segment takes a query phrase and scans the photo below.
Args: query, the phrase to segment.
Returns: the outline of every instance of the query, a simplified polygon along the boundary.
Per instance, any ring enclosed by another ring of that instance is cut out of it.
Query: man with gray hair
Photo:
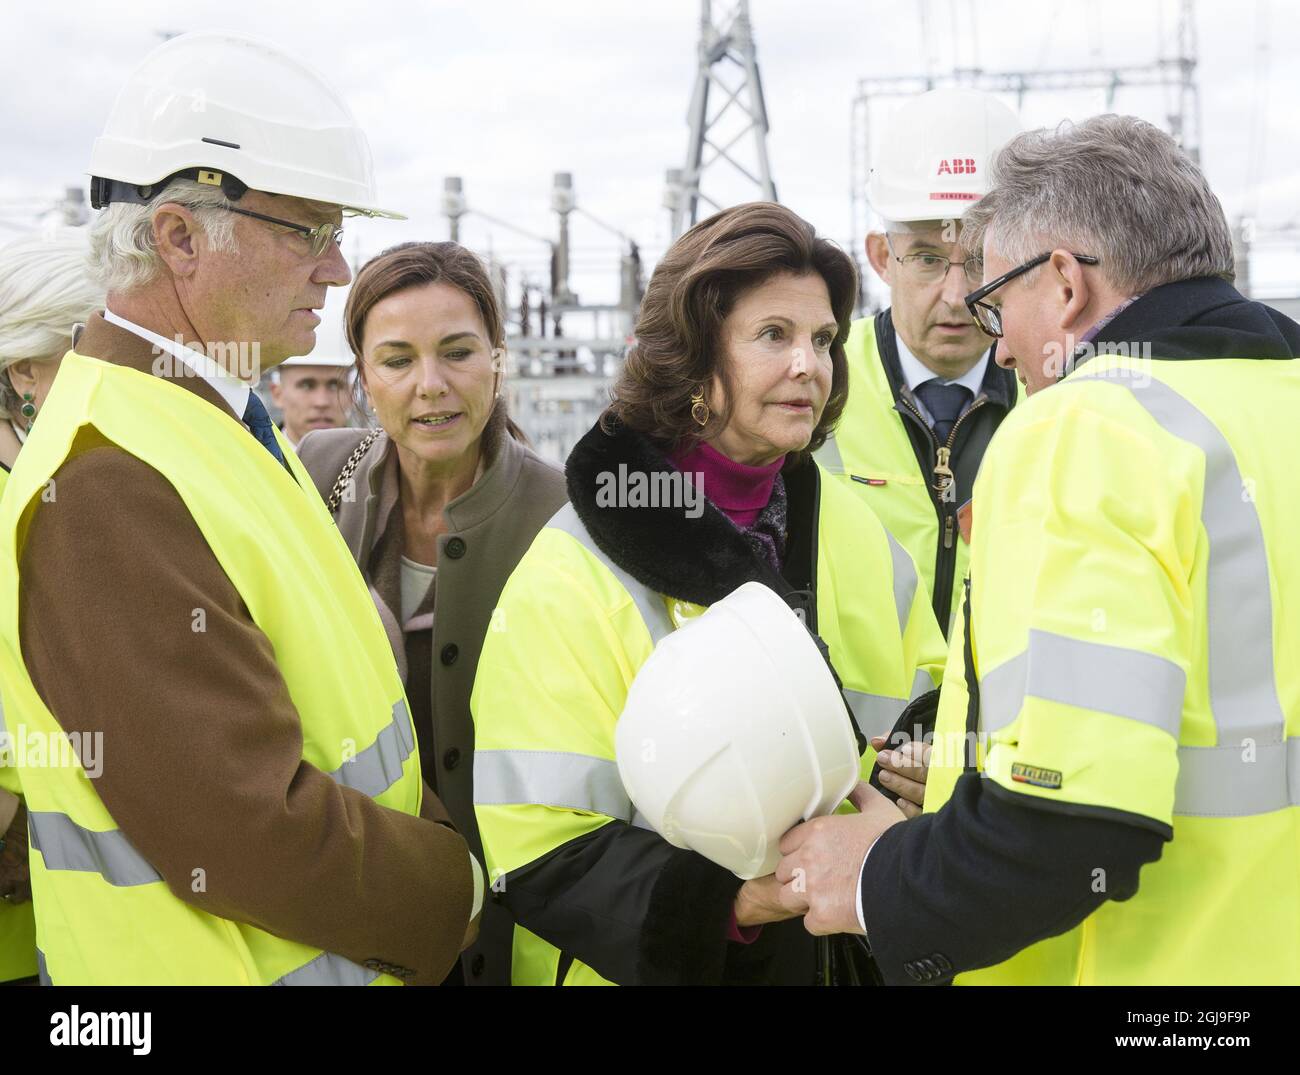
[[[1300,984],[1300,686],[1292,659],[1300,649],[1300,564],[1292,550],[1300,520],[1290,442],[1300,397],[1300,325],[1235,291],[1230,236],[1221,208],[1198,168],[1167,134],[1133,117],[1105,116],[1013,139],[997,159],[991,193],[967,215],[967,242],[982,244],[987,282],[966,298],[987,333],[998,338],[997,362],[1016,370],[1032,397],[1003,423],[976,484],[974,542],[963,618],[950,656],[928,775],[925,816],[909,821],[873,791],[862,815],[805,823],[786,836],[779,876],[813,932],[864,931],[886,981],[1137,984]]]
[[[263,369],[311,351],[327,289],[351,280],[338,246],[344,213],[393,216],[377,208],[368,143],[345,104],[317,73],[273,46],[241,35],[201,32],[174,37],[147,56],[122,88],[92,155],[92,257],[107,285],[107,302],[66,357],[0,501],[0,559],[18,572],[0,596],[0,665],[8,722],[36,741],[102,742],[102,770],[18,759],[29,819],[31,872],[42,978],[57,984],[438,984],[472,938],[483,888],[481,871],[423,780],[403,686],[365,584],[306,472],[250,387]]]

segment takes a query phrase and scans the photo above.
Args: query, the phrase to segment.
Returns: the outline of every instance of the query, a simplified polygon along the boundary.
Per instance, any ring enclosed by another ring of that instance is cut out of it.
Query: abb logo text
[[[958,174],[973,175],[976,171],[976,161],[971,158],[940,159],[936,175],[947,175]]]

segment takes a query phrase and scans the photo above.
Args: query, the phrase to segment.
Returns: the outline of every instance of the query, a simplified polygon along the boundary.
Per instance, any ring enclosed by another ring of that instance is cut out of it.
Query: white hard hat
[[[886,221],[909,222],[960,218],[968,207],[988,192],[989,168],[995,154],[1022,129],[1015,112],[993,96],[976,90],[944,89],[927,92],[908,101],[890,118],[871,164],[867,194],[872,209]]]
[[[150,52],[133,72],[117,96],[102,135],[95,142],[91,156],[92,203],[97,209],[115,201],[147,202],[162,182],[178,174],[222,186],[230,197],[239,197],[247,188],[328,203],[365,215],[405,219],[401,214],[379,209],[369,145],[346,103],[318,73],[273,45],[245,35],[224,32],[198,32],[179,35]]]
[[[833,812],[859,780],[859,754],[847,706],[812,636],[779,596],[761,583],[748,582],[661,641],[635,677],[615,731],[616,758],[625,790],[645,820],[670,843],[696,852],[744,879],[763,876],[776,869],[780,837],[799,821]]]

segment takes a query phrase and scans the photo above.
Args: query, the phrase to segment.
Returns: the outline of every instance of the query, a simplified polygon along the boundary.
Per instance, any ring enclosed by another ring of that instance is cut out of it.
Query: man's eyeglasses
[[[893,251],[891,237],[887,233],[886,238],[890,255],[903,266],[906,272],[919,283],[933,283],[945,278],[952,267],[957,266],[961,268],[968,282],[973,285],[978,284],[983,278],[983,263],[981,258],[976,257],[968,258],[962,262],[954,262],[946,257],[932,253],[915,253],[899,256]]]
[[[318,258],[325,252],[332,241],[336,246],[341,244],[343,227],[327,222],[313,228],[234,206],[225,206],[230,212],[288,228],[301,234],[309,240],[312,256]]]
[[[1052,256],[1050,250],[1013,269],[966,296],[965,304],[978,325],[988,336],[1001,339],[1003,335],[1003,327],[1000,307],[996,307],[981,300],[1013,279],[1046,262]],[[1072,253],[1073,257],[1082,264],[1095,265],[1099,263],[1099,258]]]

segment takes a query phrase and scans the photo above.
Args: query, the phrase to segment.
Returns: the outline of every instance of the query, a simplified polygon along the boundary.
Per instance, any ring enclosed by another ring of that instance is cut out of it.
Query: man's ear
[[[269,392],[271,399],[275,406],[281,408],[283,407],[281,398],[282,392],[281,384],[279,379],[272,379],[269,384]]]
[[[175,203],[167,202],[155,209],[152,218],[152,234],[155,248],[174,276],[183,278],[191,276],[197,269],[198,255],[198,238],[201,230],[190,209]]]
[[[1052,274],[1053,288],[1059,299],[1059,311],[1058,326],[1062,331],[1071,332],[1079,327],[1092,299],[1092,293],[1082,266],[1069,251],[1062,248],[1053,251],[1048,263],[1048,269]]]
[[[865,242],[866,253],[869,262],[879,277],[887,284],[892,286],[890,275],[892,263],[886,235],[881,232],[870,232],[867,236]]]

